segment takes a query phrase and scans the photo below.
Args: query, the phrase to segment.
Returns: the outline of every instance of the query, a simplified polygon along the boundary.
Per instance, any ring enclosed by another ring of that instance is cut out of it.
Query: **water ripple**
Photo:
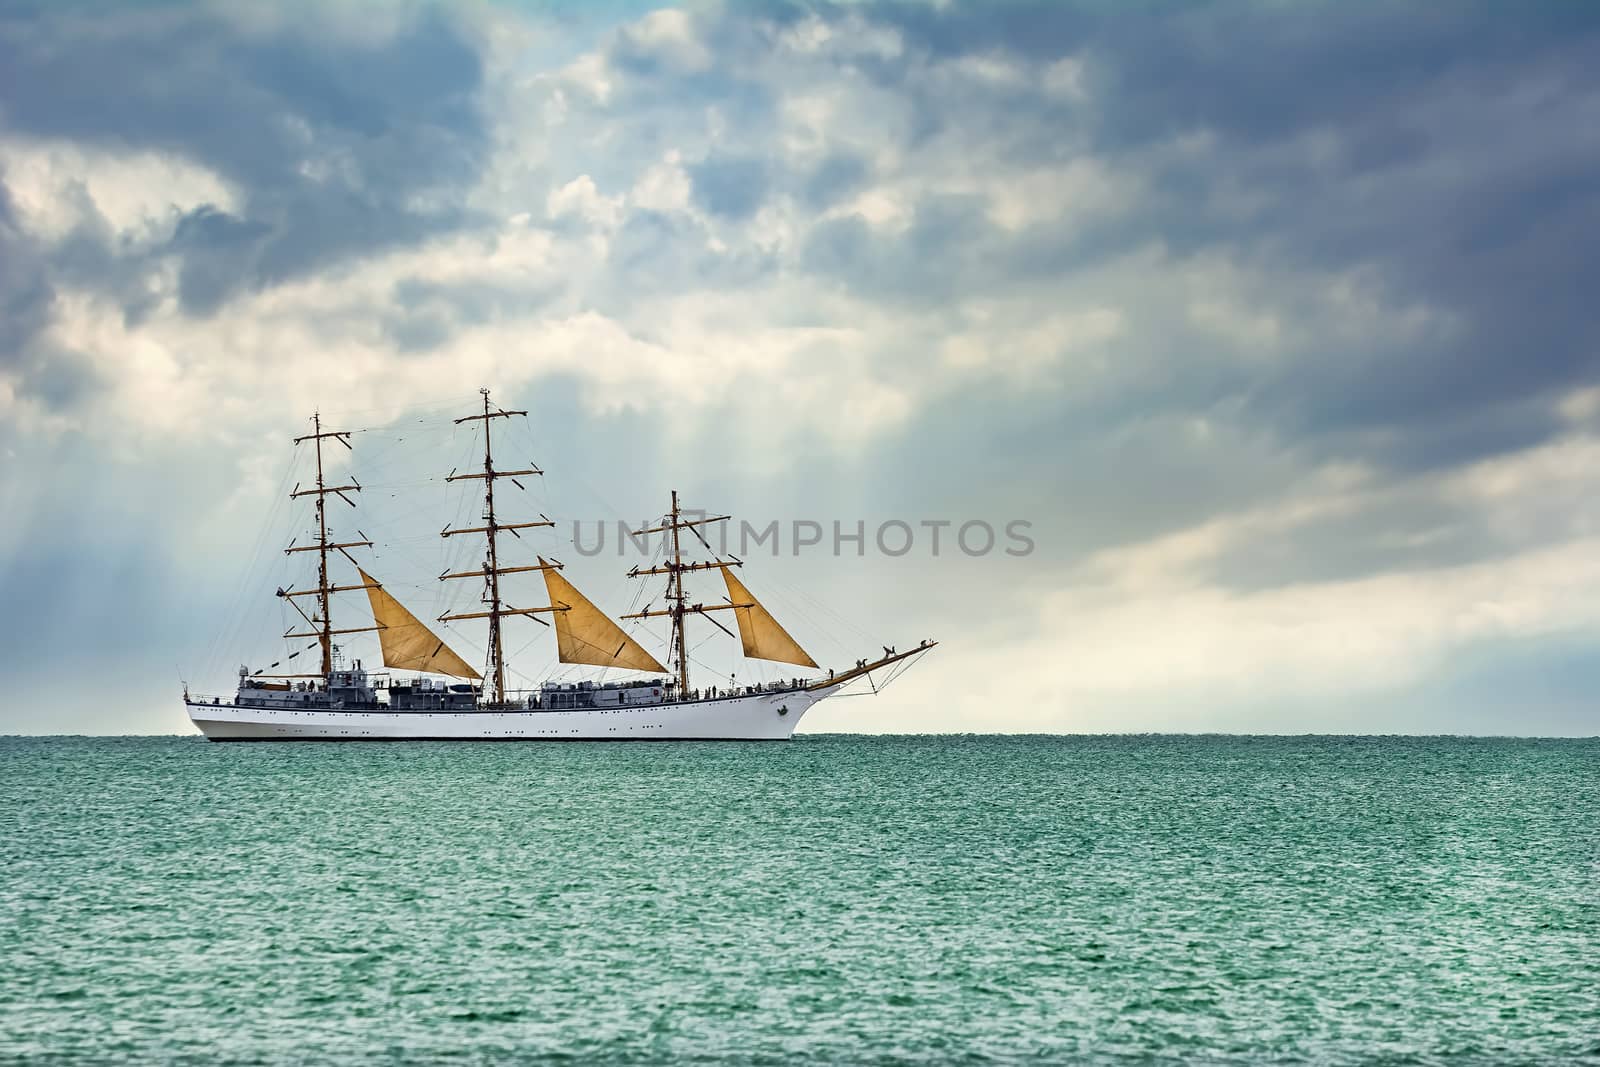
[[[1600,742],[1397,738],[806,738],[784,745],[211,745],[188,739],[0,739],[0,1062],[375,1062],[788,1063],[1564,1063],[1600,1057],[1593,1033],[1600,1014]]]

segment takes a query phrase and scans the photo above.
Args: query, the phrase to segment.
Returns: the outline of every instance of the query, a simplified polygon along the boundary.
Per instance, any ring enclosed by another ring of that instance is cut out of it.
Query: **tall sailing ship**
[[[364,535],[342,541],[329,533],[328,498],[334,495],[353,505],[358,482],[330,485],[324,477],[324,443],[353,447],[349,430],[330,430],[314,415],[312,433],[295,439],[296,446],[309,442],[315,454],[316,486],[290,491],[291,499],[315,498],[315,542],[287,547],[287,554],[317,553],[316,587],[276,591],[305,626],[282,635],[288,640],[313,638],[321,669],[300,675],[241,667],[232,698],[183,693],[189,717],[213,741],[558,740],[785,740],[813,704],[863,683],[878,691],[937,642],[925,641],[903,653],[886,646],[881,657],[857,660],[848,670],[823,670],[733,572],[744,564],[737,558],[684,559],[684,532],[711,550],[700,528],[729,516],[689,517],[673,490],[670,507],[658,524],[632,533],[635,538],[661,535],[666,549],[660,564],[628,570],[629,578],[666,577],[664,606],[621,615],[622,620],[667,619],[670,670],[561,574],[563,564],[536,554],[531,562],[505,562],[500,536],[556,524],[548,519],[500,522],[495,484],[544,474],[538,467],[503,471],[494,465],[494,422],[528,414],[496,407],[484,389],[482,411],[453,420],[457,424],[482,422],[482,470],[450,474],[446,481],[483,481],[483,525],[444,529],[442,537],[481,536],[485,547],[482,567],[439,575],[440,581],[482,581],[481,610],[441,614],[438,623],[483,621],[488,629],[484,672],[477,670],[409,610],[351,553],[374,546]],[[685,622],[692,615],[735,637],[715,616],[730,611],[745,657],[797,666],[807,673],[786,680],[752,685],[693,685]],[[509,620],[532,620],[554,629],[559,662],[628,672],[629,679],[594,683],[547,680],[528,691],[507,688],[504,625]],[[501,593],[503,576],[538,572],[543,578],[548,605],[516,607]],[[332,595],[364,590],[372,625],[335,626]],[[337,638],[375,633],[385,670],[368,670],[359,659],[347,660]],[[691,602],[684,576],[719,570],[728,595],[722,603]],[[332,569],[342,562],[356,578],[340,580]]]

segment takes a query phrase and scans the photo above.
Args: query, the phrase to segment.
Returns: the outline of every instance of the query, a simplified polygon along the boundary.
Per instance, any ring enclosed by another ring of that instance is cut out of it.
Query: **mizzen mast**
[[[489,620],[488,655],[492,681],[492,697],[487,703],[505,704],[505,678],[502,619],[509,615],[533,617],[556,609],[550,607],[520,609],[506,605],[501,594],[500,579],[503,575],[533,571],[546,571],[557,565],[541,562],[537,565],[500,567],[497,538],[500,533],[509,532],[520,539],[520,529],[555,526],[550,520],[500,524],[495,509],[495,481],[508,477],[521,489],[517,477],[544,474],[538,468],[504,471],[495,470],[492,449],[492,423],[494,419],[527,416],[527,411],[509,411],[491,406],[489,389],[480,389],[483,396],[483,413],[454,419],[455,424],[477,421],[483,422],[484,444],[483,467],[481,471],[449,475],[447,481],[482,479],[484,483],[484,526],[445,530],[440,535],[445,538],[466,534],[484,534],[486,541],[486,558],[481,570],[442,574],[440,580],[484,578],[483,602],[488,606],[486,611],[440,615],[439,622],[484,618]]]

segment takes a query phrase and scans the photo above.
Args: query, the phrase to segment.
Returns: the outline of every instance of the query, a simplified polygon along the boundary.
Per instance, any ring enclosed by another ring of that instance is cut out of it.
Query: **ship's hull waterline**
[[[349,710],[314,709],[301,710],[193,702],[186,704],[192,722],[211,741],[617,741],[788,740],[807,709],[832,691],[789,690],[695,701],[663,703],[636,707],[553,710],[390,711],[382,708]]]

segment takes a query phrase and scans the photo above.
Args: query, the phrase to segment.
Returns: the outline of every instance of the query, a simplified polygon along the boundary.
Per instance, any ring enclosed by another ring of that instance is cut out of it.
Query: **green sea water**
[[[783,744],[217,745],[194,739],[0,739],[0,1061],[38,1063],[686,1062],[691,1063],[1600,1063],[1600,741],[1369,738],[1089,737],[821,738]]]

